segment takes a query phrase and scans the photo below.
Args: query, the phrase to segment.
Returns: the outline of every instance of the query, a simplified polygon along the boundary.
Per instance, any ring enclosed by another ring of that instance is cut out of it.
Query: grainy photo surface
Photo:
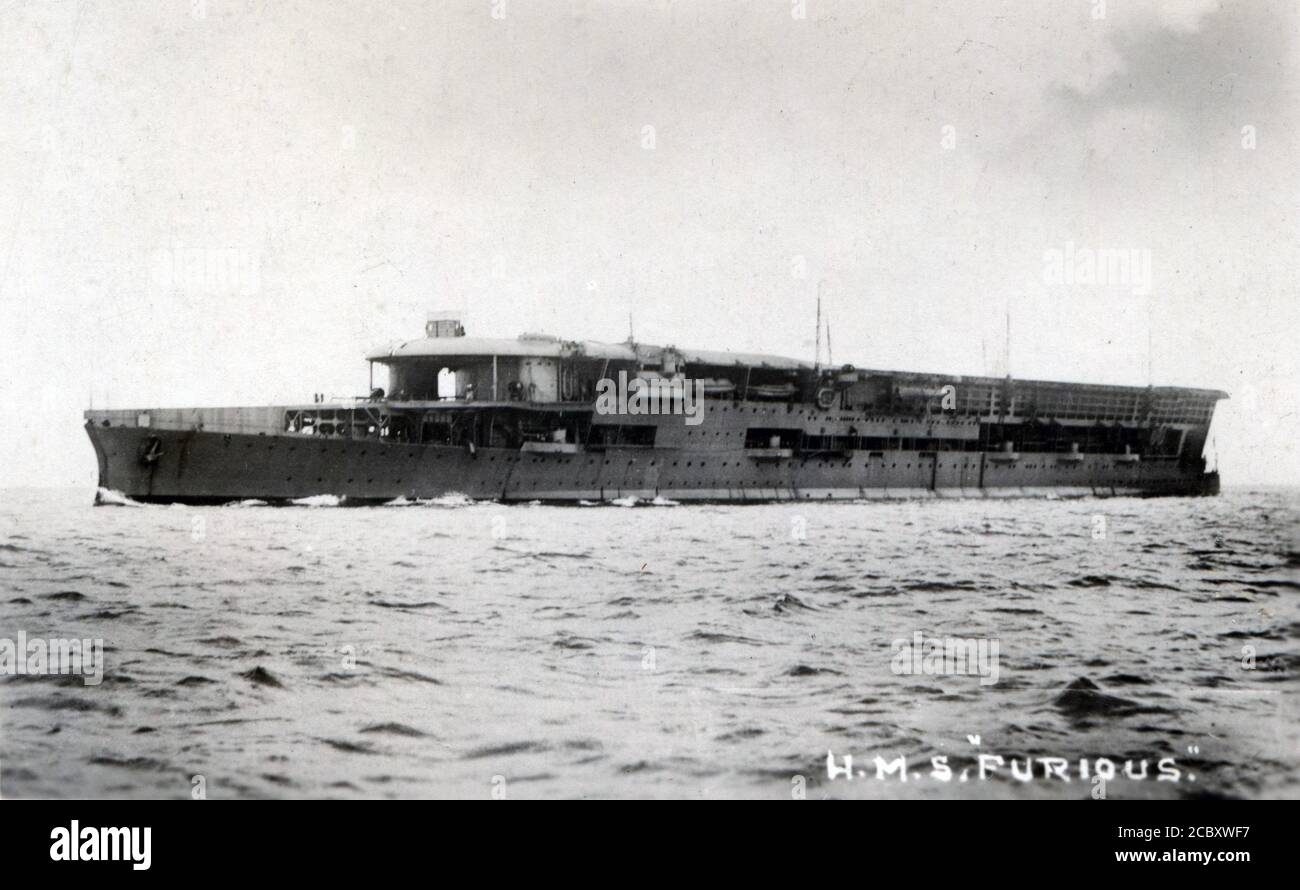
[[[5,2],[0,10],[0,401],[0,794],[7,798],[256,799],[280,798],[1293,799],[1300,791],[1300,312],[1296,206],[1300,188],[1300,8],[1291,0],[899,0],[310,2],[303,0]],[[113,857],[75,822],[51,833],[51,861]],[[116,852],[148,869],[148,832]]]

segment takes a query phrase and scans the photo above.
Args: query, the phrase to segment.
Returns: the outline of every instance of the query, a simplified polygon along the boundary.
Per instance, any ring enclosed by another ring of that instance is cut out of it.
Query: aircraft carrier
[[[249,500],[283,503],[323,497],[354,505],[460,496],[503,501],[586,502],[665,499],[684,502],[746,502],[874,498],[1211,495],[1219,491],[1218,473],[1207,469],[1205,441],[1220,391],[1174,387],[1120,386],[833,367],[791,358],[624,343],[579,342],[536,334],[509,339],[470,338],[454,316],[431,316],[424,336],[370,353],[370,392],[350,400],[256,407],[87,410],[85,427],[97,456],[100,489],[143,502],[218,503]],[[386,388],[375,386],[375,367],[387,372]]]

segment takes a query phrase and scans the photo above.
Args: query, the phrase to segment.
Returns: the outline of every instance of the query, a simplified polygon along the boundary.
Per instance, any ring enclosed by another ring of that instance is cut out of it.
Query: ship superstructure
[[[798,359],[640,344],[568,341],[538,334],[497,340],[467,336],[458,319],[431,317],[424,336],[370,353],[371,391],[361,399],[279,406],[86,411],[86,426],[99,461],[100,486],[142,501],[204,503],[251,499],[282,502],[328,494],[354,504],[460,495],[506,501],[602,501],[630,498],[712,501],[1052,495],[1198,495],[1218,492],[1218,473],[1207,471],[1203,450],[1219,391],[1169,387],[1131,387],[819,366]],[[386,387],[374,386],[376,369],[387,372]]]

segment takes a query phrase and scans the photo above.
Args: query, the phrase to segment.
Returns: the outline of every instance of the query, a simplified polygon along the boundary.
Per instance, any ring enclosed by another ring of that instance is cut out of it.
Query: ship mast
[[[1008,303],[1005,314],[1006,333],[1005,352],[1005,363],[1006,361],[1005,371],[1008,378],[1012,377],[1011,366],[1011,314]]]
[[[814,362],[814,374],[819,370],[820,354],[821,328],[821,290],[822,282],[818,282],[818,294],[816,304],[815,351]]]

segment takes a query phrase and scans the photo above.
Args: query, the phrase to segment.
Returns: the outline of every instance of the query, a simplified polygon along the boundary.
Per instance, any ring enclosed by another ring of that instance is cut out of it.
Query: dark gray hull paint
[[[283,502],[320,495],[335,495],[350,504],[383,503],[397,498],[426,499],[458,493],[477,500],[570,502],[659,497],[676,501],[737,502],[882,498],[970,497],[1190,496],[1218,494],[1218,475],[1175,459],[1133,461],[1121,455],[1088,454],[1079,459],[1053,454],[1025,454],[1015,461],[990,452],[867,451],[759,460],[740,450],[668,448],[622,448],[567,454],[543,454],[483,448],[472,454],[463,448],[289,435],[248,435],[103,426],[85,425],[98,457],[100,486],[144,502],[219,503],[249,499]],[[152,463],[141,458],[155,436],[162,452]]]

